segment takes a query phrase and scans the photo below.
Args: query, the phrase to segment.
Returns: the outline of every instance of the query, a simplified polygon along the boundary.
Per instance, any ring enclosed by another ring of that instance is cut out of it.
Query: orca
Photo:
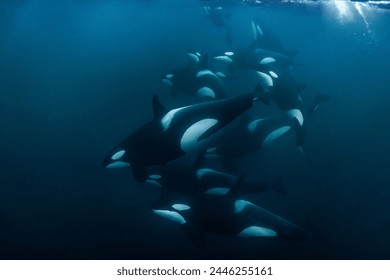
[[[169,220],[173,221],[179,225],[193,245],[199,248],[206,247],[206,242],[205,233],[211,233],[246,238],[268,238],[286,240],[302,241],[309,237],[309,232],[303,228],[261,207],[234,194],[218,195],[213,195],[185,196],[174,193],[165,193],[151,206],[154,213]]]
[[[281,53],[275,52],[277,51],[268,50],[260,48],[255,48],[254,50],[255,56],[260,65],[276,64],[283,65],[287,66],[296,65],[294,61],[291,56],[288,56]]]
[[[173,97],[176,97],[180,93],[209,100],[227,97],[227,91],[224,83],[221,78],[221,73],[215,73],[208,68],[207,54],[202,55],[199,53],[189,53],[189,57],[191,58],[191,62],[186,67],[169,72],[162,76],[162,82],[167,85],[170,89]]]
[[[227,64],[230,72],[240,69],[246,69],[258,71],[264,73],[271,71],[275,72],[275,67],[282,66],[288,66],[299,65],[294,62],[293,57],[299,52],[295,51],[287,50],[269,30],[264,23],[260,23],[260,19],[251,19],[251,28],[253,39],[251,43],[247,47],[234,50],[230,56],[225,55],[222,53],[216,53],[214,57],[216,61]]]
[[[223,195],[232,192],[238,191],[243,194],[259,193],[264,191],[273,190],[281,194],[285,194],[283,185],[280,181],[276,181],[271,184],[260,180],[253,179],[249,179],[244,176],[238,176],[210,168],[205,167],[205,154],[200,152],[197,159],[193,165],[180,162],[170,162],[159,168],[153,168],[148,171],[148,177],[147,184],[168,190],[173,192],[191,195],[205,194],[212,195]]]
[[[237,171],[235,160],[239,158],[253,154],[259,150],[265,148],[273,143],[290,131],[294,131],[296,138],[296,144],[299,149],[302,146],[305,138],[305,130],[304,128],[305,122],[301,111],[297,109],[293,109],[273,116],[253,119],[252,117],[242,117],[239,123],[235,126],[230,128],[227,134],[229,134],[229,141],[221,141],[221,139],[216,139],[209,145],[214,149],[209,149],[208,156],[216,155],[223,166],[228,172],[233,172]]]
[[[272,28],[270,28],[268,24],[259,18],[257,17],[251,20],[252,37],[253,39],[251,46],[253,49],[258,48],[266,50],[270,50],[276,53],[282,54],[286,56],[291,58],[298,54],[298,51],[289,49],[285,47],[278,37],[272,32]]]
[[[232,28],[229,22],[230,13],[225,13],[225,11],[222,6],[221,8],[220,6],[216,7],[204,6],[204,9],[206,14],[210,19],[213,23],[216,26],[221,29],[225,37],[226,42],[227,46],[231,47],[233,38],[232,33]]]
[[[103,161],[103,166],[107,168],[127,167],[130,166],[136,179],[141,182],[147,181],[147,166],[162,165],[170,161],[180,157],[202,146],[207,138],[213,135],[227,125],[241,114],[250,109],[258,98],[258,94],[243,94],[243,95],[217,100],[196,104],[168,110],[164,107],[156,95],[153,98],[153,116],[152,120],[141,126],[113,148],[106,156]]]

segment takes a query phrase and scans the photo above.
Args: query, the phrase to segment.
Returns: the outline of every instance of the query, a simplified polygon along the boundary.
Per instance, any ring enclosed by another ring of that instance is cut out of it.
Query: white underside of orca
[[[186,222],[185,218],[177,212],[176,211],[162,210],[157,210],[153,209],[153,212],[160,216],[172,221],[182,224],[185,224]]]
[[[201,88],[197,91],[197,95],[200,97],[209,97],[215,99],[216,97],[214,92],[211,88],[207,87],[203,87]]]
[[[222,172],[216,171],[212,169],[208,168],[200,168],[202,169],[198,169],[196,173],[197,179],[200,180],[208,173],[220,174],[224,174]]]
[[[253,205],[252,203],[245,200],[237,200],[236,202],[235,200],[234,209],[234,213],[241,213],[247,206],[252,205]]]
[[[302,126],[304,122],[304,118],[303,115],[299,109],[294,109],[287,111],[287,113],[290,117],[295,118],[296,118],[301,126]]]
[[[276,61],[274,58],[270,57],[266,57],[264,58],[260,61],[261,66],[262,65],[264,65],[272,63]]]
[[[268,228],[257,226],[250,226],[241,231],[238,235],[238,236],[243,237],[276,237],[277,235],[277,233],[273,230]]]
[[[209,195],[226,195],[230,190],[229,188],[223,187],[214,187],[216,188],[211,188],[205,191],[204,194]]]
[[[172,208],[178,211],[185,211],[191,209],[191,207],[185,204],[174,204],[173,203]]]
[[[257,127],[257,125],[262,124],[260,123],[267,119],[269,118],[260,118],[262,119],[258,119],[254,120],[248,124],[248,130],[252,133],[254,133]]]
[[[216,72],[216,75],[221,78],[226,78],[226,75],[224,73],[220,72]]]
[[[266,146],[278,139],[291,129],[291,126],[283,126],[271,132],[264,140],[262,144],[262,146]]]
[[[274,78],[278,78],[278,75],[273,71],[269,71],[269,74]]]
[[[151,179],[156,180],[161,179],[162,176],[158,174],[153,174],[148,177]]]
[[[214,59],[220,62],[225,63],[230,63],[234,61],[230,58],[230,57],[226,55],[221,55],[223,56],[218,56],[214,57]]]
[[[187,53],[190,59],[196,63],[200,62],[199,61],[199,56],[198,56],[195,54],[191,53]]]
[[[173,84],[169,79],[163,78],[162,80],[164,84],[168,85],[169,86],[173,86]]]
[[[156,187],[161,188],[162,186],[159,182],[153,179],[149,179],[145,181],[147,182],[146,183],[154,187]]]
[[[262,72],[256,71],[260,80],[261,85],[271,87],[273,86],[273,81],[270,75],[266,74]]]
[[[121,150],[117,152],[113,155],[112,155],[111,159],[116,161],[120,159],[125,153],[127,151],[123,150]]]
[[[216,152],[217,148],[215,147],[210,147],[212,148],[208,148],[206,151],[207,154]]]
[[[111,163],[105,167],[111,169],[122,168],[129,167],[130,165],[129,163],[121,161],[116,161],[112,163]]]
[[[199,140],[199,139],[205,132],[218,123],[218,119],[207,118],[209,119],[204,119],[197,122],[191,125],[184,133],[181,139],[181,147],[183,151],[187,152],[193,149],[198,144]]]
[[[161,124],[164,129],[164,131],[168,129],[176,113],[190,106],[185,106],[183,107],[182,107],[171,110],[163,116],[161,120]]]
[[[198,72],[196,76],[198,78],[199,78],[206,75],[211,75],[218,78],[212,71],[208,70],[202,70]]]

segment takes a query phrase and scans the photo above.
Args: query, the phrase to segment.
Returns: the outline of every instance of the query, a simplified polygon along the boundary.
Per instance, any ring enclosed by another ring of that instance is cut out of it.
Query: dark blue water
[[[212,52],[227,48],[223,34],[205,15],[201,1],[64,1],[33,0],[0,2],[0,259],[151,259],[193,258],[276,259],[390,259],[390,152],[389,148],[390,94],[389,70],[390,60],[390,14],[383,10],[362,6],[364,17],[352,5],[349,12],[341,12],[331,5],[270,5],[254,7],[237,4],[228,6],[233,33],[233,47],[240,47],[250,43],[250,19],[255,16],[261,18],[284,45],[299,52],[294,59],[303,65],[295,69],[296,78],[307,86],[307,93],[318,92],[329,94],[332,98],[320,107],[310,122],[305,152],[310,160],[304,158],[287,139],[270,150],[260,152],[261,160],[244,163],[247,174],[283,175],[287,191],[285,196],[269,193],[253,196],[252,200],[266,208],[313,231],[315,236],[303,242],[287,242],[275,240],[243,239],[214,235],[207,236],[209,246],[203,251],[196,250],[176,225],[154,215],[149,207],[158,196],[158,192],[135,181],[129,170],[104,170],[101,165],[102,159],[110,148],[151,117],[151,97],[157,92],[165,103],[176,104],[165,93],[159,75],[186,63],[186,51]],[[251,91],[251,85],[232,81],[229,90],[239,92]]]

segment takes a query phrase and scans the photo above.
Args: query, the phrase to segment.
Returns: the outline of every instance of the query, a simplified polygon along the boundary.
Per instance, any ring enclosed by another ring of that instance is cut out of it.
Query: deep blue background
[[[267,240],[249,240],[209,235],[209,247],[203,252],[196,251],[177,226],[159,218],[151,212],[150,205],[159,194],[153,189],[136,183],[129,170],[108,171],[101,167],[102,158],[112,146],[151,116],[151,96],[157,92],[166,104],[170,104],[160,80],[161,74],[185,64],[187,51],[214,51],[226,48],[222,33],[207,19],[199,1],[65,1],[34,0],[0,2],[0,259],[66,258],[139,259],[191,258],[286,259],[363,259],[390,258],[390,152],[389,145],[390,111],[390,83],[389,76],[390,54],[390,15],[380,10],[365,10],[370,31],[354,9],[352,18],[340,18],[336,10],[324,7],[290,6],[243,7],[239,5],[230,7],[235,47],[244,46],[250,42],[250,20],[254,15],[262,18],[273,33],[288,47],[300,51],[295,60],[304,65],[296,68],[297,79],[308,86],[307,95],[317,92],[327,93],[333,98],[321,107],[310,122],[305,151],[311,161],[304,159],[289,140],[282,140],[270,150],[259,152],[259,160],[244,163],[247,172],[271,177],[275,174],[283,174],[288,194],[283,196],[270,193],[255,196],[251,199],[268,209],[313,231],[315,235],[308,241],[295,243]],[[245,92],[251,89],[251,85],[233,83],[232,92]]]

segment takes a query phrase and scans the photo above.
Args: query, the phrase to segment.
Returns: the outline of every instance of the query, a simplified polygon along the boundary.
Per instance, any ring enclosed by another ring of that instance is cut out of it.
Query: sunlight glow
[[[350,19],[352,16],[351,11],[349,5],[349,1],[347,1],[333,0],[334,5],[338,12],[338,16],[340,20],[346,19]]]
[[[370,26],[364,13],[362,8],[363,6],[363,4],[356,2],[355,3],[355,7],[358,13],[362,18],[364,22],[368,33],[372,33],[371,32]]]

